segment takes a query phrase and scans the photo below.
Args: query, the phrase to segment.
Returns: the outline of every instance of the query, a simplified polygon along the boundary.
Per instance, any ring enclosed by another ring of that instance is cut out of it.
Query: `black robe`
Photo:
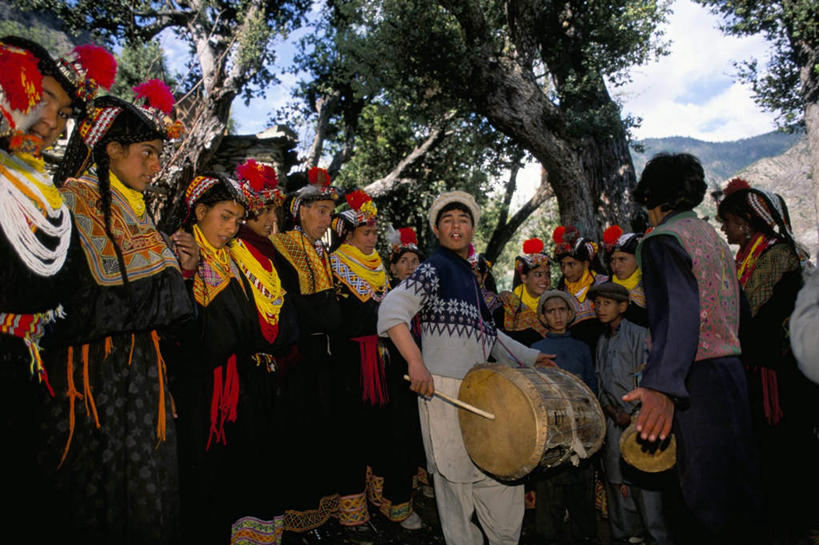
[[[66,539],[86,543],[176,543],[179,537],[178,467],[173,403],[159,346],[160,339],[191,318],[194,308],[173,255],[147,216],[136,223],[132,212],[124,211],[125,201],[114,193],[113,204],[118,245],[137,254],[136,245],[147,250],[128,264],[130,283],[124,284],[107,238],[97,238],[102,220],[95,180],[90,177],[79,182],[71,181],[63,188],[64,197],[74,213],[77,230],[84,243],[74,246],[75,258],[84,269],[64,305],[68,318],[57,322],[48,342],[46,365],[57,396],[43,425],[49,441],[39,458],[44,471],[53,473],[53,492],[59,497],[66,522],[62,532]],[[100,253],[90,252],[89,243]]]
[[[275,262],[287,299],[292,305],[299,331],[297,343],[298,355],[287,368],[280,382],[279,407],[281,435],[289,440],[281,455],[283,477],[280,486],[287,491],[284,522],[284,530],[300,532],[321,526],[337,511],[338,499],[331,465],[327,458],[333,446],[334,430],[334,411],[332,405],[332,360],[330,354],[329,336],[341,325],[341,316],[333,287],[312,293],[301,293],[298,273],[290,262],[276,249]]]

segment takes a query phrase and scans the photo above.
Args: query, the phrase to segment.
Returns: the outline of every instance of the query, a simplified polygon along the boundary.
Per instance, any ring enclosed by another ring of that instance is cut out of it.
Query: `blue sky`
[[[754,136],[774,129],[773,115],[762,111],[754,104],[748,87],[735,81],[733,63],[755,57],[764,61],[768,55],[768,44],[760,37],[738,38],[725,36],[718,28],[719,19],[704,8],[688,0],[674,0],[670,20],[665,29],[666,36],[671,42],[671,54],[645,66],[636,67],[631,71],[633,82],[611,91],[622,102],[624,112],[643,118],[642,125],[633,132],[637,138],[687,136],[708,141],[729,141]],[[285,104],[296,81],[296,76],[282,73],[292,61],[298,39],[310,29],[300,29],[286,40],[276,44],[277,60],[275,68],[280,72],[281,83],[268,89],[266,97],[253,99],[247,107],[241,100],[235,100],[233,114],[240,133],[256,133],[266,128],[270,113]],[[187,55],[185,46],[168,34],[163,36],[162,43],[168,52],[172,67],[179,70]],[[309,128],[292,128],[300,130],[301,147],[307,147],[311,136]]]

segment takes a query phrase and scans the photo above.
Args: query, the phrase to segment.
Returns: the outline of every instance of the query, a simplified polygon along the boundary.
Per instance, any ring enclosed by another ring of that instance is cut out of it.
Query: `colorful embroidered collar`
[[[366,255],[354,246],[344,243],[331,256],[331,263],[335,277],[345,285],[362,301],[368,301],[371,297],[380,302],[388,287],[385,269],[378,253],[373,251],[370,255]]]

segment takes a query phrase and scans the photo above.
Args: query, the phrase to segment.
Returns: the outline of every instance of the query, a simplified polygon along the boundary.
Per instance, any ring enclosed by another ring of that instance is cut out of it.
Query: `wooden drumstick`
[[[432,394],[438,396],[461,408],[488,419],[495,420],[495,415],[491,413],[478,408],[472,405],[434,390]],[[404,380],[411,382],[409,375],[404,375]]]

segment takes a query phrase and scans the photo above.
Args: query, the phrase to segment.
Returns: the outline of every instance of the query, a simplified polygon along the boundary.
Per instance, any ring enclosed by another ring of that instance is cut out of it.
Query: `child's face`
[[[437,228],[434,231],[441,245],[446,248],[465,257],[467,256],[474,230],[471,216],[462,210],[458,209],[454,209],[443,213],[438,220]]]
[[[583,276],[589,265],[589,261],[579,261],[571,257],[564,257],[559,264],[561,272],[567,282],[578,282]]]
[[[605,297],[598,296],[593,300],[594,310],[596,315],[602,324],[608,324],[620,318],[627,308],[628,304]]]
[[[638,266],[635,255],[620,250],[613,252],[611,259],[611,267],[612,271],[617,278],[621,280],[626,280],[635,272]]]
[[[554,297],[549,299],[542,305],[540,317],[547,325],[552,332],[557,333],[564,333],[568,325],[570,312],[566,302],[562,299],[558,297]]]
[[[540,265],[530,270],[528,273],[520,275],[521,279],[525,285],[529,294],[534,297],[538,297],[544,293],[549,288],[551,283],[550,270],[549,265]]]
[[[198,225],[207,241],[216,249],[224,248],[236,234],[244,220],[245,208],[240,204],[234,201],[221,201],[211,206],[197,204],[195,211]]]

